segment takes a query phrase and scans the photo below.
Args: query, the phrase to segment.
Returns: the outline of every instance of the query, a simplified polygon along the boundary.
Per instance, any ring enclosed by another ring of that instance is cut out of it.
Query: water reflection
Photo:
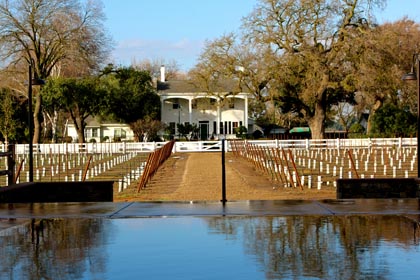
[[[109,237],[109,233],[114,227],[109,221],[97,219],[88,220],[72,219],[41,219],[39,220],[33,220],[25,226],[14,227],[0,232],[0,251],[2,258],[0,265],[0,279],[77,279],[86,278],[87,275],[99,275],[105,271],[105,264],[108,257],[104,253],[103,247]],[[95,262],[93,266],[91,262]]]
[[[417,223],[400,216],[289,216],[285,217],[238,217],[115,219],[63,219],[33,220],[26,225],[0,231],[0,252],[3,257],[0,263],[0,279],[126,279],[141,276],[145,279],[225,279],[229,278],[254,279],[286,279],[307,278],[330,279],[417,279],[420,275],[417,265],[420,254]]]
[[[269,217],[254,219],[250,218],[238,219],[213,219],[209,225],[215,232],[224,233],[235,236],[243,231],[244,245],[247,254],[255,255],[264,268],[266,278],[275,279],[288,279],[297,276],[315,277],[321,279],[411,279],[418,279],[420,273],[417,269],[415,260],[420,256],[420,250],[418,240],[419,229],[416,223],[405,218],[392,216],[363,216],[301,217]],[[396,270],[401,266],[405,267],[404,270]]]

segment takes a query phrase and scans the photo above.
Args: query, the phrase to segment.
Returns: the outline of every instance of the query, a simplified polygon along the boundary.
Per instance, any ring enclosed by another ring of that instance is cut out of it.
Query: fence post
[[[221,140],[222,150],[222,198],[221,202],[222,202],[224,206],[227,201],[226,198],[226,182],[225,165],[225,139],[223,139]]]
[[[8,179],[8,186],[15,184],[15,179],[14,181],[15,175],[15,146],[11,144],[9,144],[7,148],[8,150],[7,149],[8,154],[7,159]]]

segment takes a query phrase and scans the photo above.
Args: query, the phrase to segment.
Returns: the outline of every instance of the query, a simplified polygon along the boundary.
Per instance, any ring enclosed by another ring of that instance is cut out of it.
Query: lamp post
[[[419,160],[420,144],[420,76],[419,78],[420,70],[420,63],[419,54],[414,54],[413,57],[413,63],[412,67],[411,72],[407,73],[408,74],[403,75],[402,80],[407,81],[411,81],[416,80],[417,82],[417,173],[417,177],[420,177],[420,164]],[[417,70],[414,70],[415,64],[417,64]]]
[[[28,84],[28,112],[29,138],[29,182],[33,182],[33,128],[33,121],[32,102],[32,86],[35,85],[41,85],[45,84],[45,81],[40,79],[33,79],[32,76],[32,64],[29,65],[28,77],[29,75]]]

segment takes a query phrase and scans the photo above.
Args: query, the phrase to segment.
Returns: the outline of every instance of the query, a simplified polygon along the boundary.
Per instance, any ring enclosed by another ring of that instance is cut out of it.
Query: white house
[[[199,89],[189,80],[165,80],[165,70],[163,66],[161,68],[161,78],[157,85],[158,92],[161,102],[161,121],[167,124],[176,135],[178,133],[176,124],[180,123],[184,124],[187,123],[196,124],[199,128],[199,139],[204,140],[213,138],[217,139],[221,137],[232,138],[236,138],[235,129],[242,126],[249,131],[248,122],[248,93],[243,92],[237,93],[232,93],[231,89],[235,81],[228,82],[224,88],[225,92],[219,92],[211,94]]]
[[[166,81],[164,67],[161,67],[161,77],[157,84],[157,92],[160,97],[161,103],[161,121],[169,126],[174,135],[178,135],[176,123],[184,123],[196,124],[199,129],[199,140],[226,138],[236,138],[235,129],[244,126],[249,132],[253,130],[253,124],[248,122],[248,100],[249,94],[244,92],[237,93],[233,91],[236,81],[228,81],[223,87],[224,92],[218,92],[211,95],[207,92],[200,90],[189,80],[174,80]],[[128,124],[124,124],[113,122],[100,122],[94,118],[87,118],[85,130],[85,138],[86,142],[120,141],[134,141],[134,134]],[[73,123],[68,123],[65,135],[72,137],[72,142],[77,142],[77,132]]]
[[[89,117],[86,121],[85,134],[85,142],[105,142],[128,141],[134,141],[134,134],[132,130],[128,124],[124,124],[115,122],[99,122],[97,119]],[[68,123],[66,126],[66,135],[71,137],[73,142],[78,142],[76,129],[73,123]]]

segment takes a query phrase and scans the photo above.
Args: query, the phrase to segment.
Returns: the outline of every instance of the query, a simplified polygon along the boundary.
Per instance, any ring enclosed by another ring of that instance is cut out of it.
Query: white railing
[[[386,147],[393,147],[398,148],[411,146],[417,148],[417,138],[365,138],[361,139],[323,139],[311,140],[307,139],[303,140],[246,140],[246,142],[261,146],[290,149],[340,149]],[[39,154],[53,154],[96,153],[126,153],[130,152],[139,153],[146,153],[151,152],[163,146],[166,142],[121,142],[119,143],[86,143],[82,144],[74,143],[46,144],[33,144],[33,152]],[[221,141],[187,141],[185,142],[176,142],[172,152],[216,152],[221,151]],[[29,154],[29,144],[16,144],[15,150],[17,154]],[[226,151],[231,151],[231,146],[227,139],[225,145]],[[0,152],[8,150],[5,144],[0,144]]]
[[[175,143],[173,151],[176,152],[201,152],[210,151],[208,152],[215,151],[221,151],[221,141],[192,141],[190,142],[177,142]]]
[[[69,143],[47,144],[33,144],[33,152],[39,154],[64,154],[87,153],[120,153],[135,152],[139,153],[144,152],[151,152],[163,146],[166,142],[120,142],[116,143],[85,143],[81,144],[77,143]],[[15,154],[29,154],[29,144],[15,144]],[[4,150],[7,149],[4,144],[0,146],[0,150]]]
[[[361,138],[359,139],[320,139],[288,140],[247,140],[247,142],[261,146],[280,148],[314,149],[325,148],[325,149],[356,148],[391,147],[406,147],[411,146],[416,147],[417,143],[417,138]]]

